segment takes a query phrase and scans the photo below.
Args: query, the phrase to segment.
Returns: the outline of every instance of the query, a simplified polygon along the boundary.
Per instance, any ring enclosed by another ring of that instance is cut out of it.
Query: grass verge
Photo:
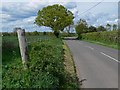
[[[62,40],[54,37],[44,36],[32,36],[26,37],[29,48],[29,56],[30,58],[28,64],[29,68],[28,70],[24,70],[23,67],[21,60],[20,54],[17,37],[13,37],[9,36],[10,37],[3,37],[2,47],[3,51],[2,50],[3,55],[2,62],[3,60],[2,67],[2,79],[3,77],[2,84],[3,84],[2,87],[3,89],[10,88],[37,88],[51,90],[78,90],[78,85],[75,72],[74,65],[72,58],[70,54],[69,50],[65,44],[63,46],[63,44]],[[63,48],[64,46],[64,50]]]
[[[120,46],[116,44],[110,44],[101,42],[88,40],[83,39],[81,40],[85,41],[96,44],[102,45],[108,47],[113,48],[118,50],[119,49],[120,51]]]
[[[73,58],[68,47],[64,41],[63,50],[64,48],[64,63],[65,67],[64,65],[65,70],[67,73],[67,78],[66,76],[67,81],[66,86],[69,90],[71,88],[75,90],[79,90],[80,87],[79,84],[76,72],[75,64],[74,63]]]

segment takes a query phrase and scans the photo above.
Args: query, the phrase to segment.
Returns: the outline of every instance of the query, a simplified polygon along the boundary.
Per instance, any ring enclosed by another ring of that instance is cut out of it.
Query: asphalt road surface
[[[120,63],[118,60],[118,50],[117,50],[103,46],[90,43],[82,41],[76,40],[65,40],[65,41],[69,47],[73,56],[73,57],[75,64],[79,81],[83,80],[82,84],[82,88],[118,88],[118,63]]]

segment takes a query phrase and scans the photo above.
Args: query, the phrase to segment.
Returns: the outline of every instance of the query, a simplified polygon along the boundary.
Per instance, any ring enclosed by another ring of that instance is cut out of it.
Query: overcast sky
[[[106,25],[107,23],[114,24],[114,23],[117,24],[118,20],[118,1],[120,0],[114,0],[114,3],[113,0],[104,0],[101,2],[101,0],[98,0],[96,3],[96,0],[61,0],[57,0],[54,2],[55,0],[43,0],[45,1],[39,0],[15,0],[18,2],[16,2],[13,0],[3,0],[0,6],[0,26],[2,31],[13,31],[13,28],[16,27],[21,27],[25,29],[27,31],[35,31],[35,30],[39,31],[43,31],[48,30],[48,31],[51,29],[44,27],[38,27],[37,25],[33,24],[35,19],[37,15],[38,10],[42,9],[44,7],[49,6],[47,5],[59,4],[63,5],[68,9],[73,12],[73,13],[75,17],[74,21],[75,23],[81,18],[85,19],[88,23],[90,25],[98,26],[99,25]],[[88,9],[95,5],[99,3],[100,1],[101,3],[92,9],[90,10],[89,11]],[[85,12],[87,9],[88,11],[86,12]]]

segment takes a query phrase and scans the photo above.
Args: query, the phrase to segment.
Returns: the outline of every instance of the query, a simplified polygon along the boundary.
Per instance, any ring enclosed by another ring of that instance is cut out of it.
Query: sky
[[[51,31],[51,28],[45,27],[38,27],[38,26],[34,24],[35,19],[37,16],[37,14],[38,10],[42,10],[42,8],[48,6],[48,5],[59,4],[63,5],[65,7],[73,13],[75,18],[74,19],[74,23],[78,23],[77,22],[81,17],[81,19],[85,19],[89,25],[97,26],[102,25],[104,25],[104,27],[107,23],[112,24],[117,24],[118,22],[118,2],[119,0],[83,0],[15,0],[2,0],[0,4],[0,28],[1,26],[0,32],[12,32],[15,27],[19,27],[23,28],[27,31],[40,31],[42,32],[48,30],[46,31]],[[97,6],[91,9],[90,8],[94,6],[94,5],[98,4]],[[102,2],[99,4],[97,3]],[[88,10],[89,9],[91,10]]]

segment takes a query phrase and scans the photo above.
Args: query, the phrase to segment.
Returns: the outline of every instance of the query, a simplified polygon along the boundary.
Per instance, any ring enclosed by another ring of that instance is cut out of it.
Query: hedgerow
[[[101,42],[109,44],[116,44],[120,43],[120,38],[118,34],[118,33],[117,29],[116,31],[109,31],[99,32],[95,32],[82,34],[82,39],[96,41]]]
[[[31,85],[36,86],[40,88],[59,88],[60,84],[62,84],[64,76],[64,68],[63,59],[64,61],[63,56],[62,45],[57,45],[52,43],[47,40],[43,42],[39,42],[32,44],[32,47],[30,55],[30,68],[29,66],[30,70],[34,73],[32,74],[36,76],[32,78],[34,79],[32,79],[34,83]],[[42,78],[39,75],[43,74],[42,77]],[[39,80],[37,79],[42,79],[44,80]]]
[[[29,54],[28,69],[24,71],[20,58],[15,57],[11,58],[14,59],[14,63],[12,60],[10,64],[6,64],[7,62],[6,63],[2,65],[2,86],[3,90],[5,88],[39,88],[44,89],[42,88],[49,89],[56,89],[61,88],[64,83],[62,82],[65,82],[65,74],[63,60],[64,62],[64,56],[62,44],[63,44],[61,40],[53,38],[53,39],[40,40],[31,44],[30,42],[29,47]]]

